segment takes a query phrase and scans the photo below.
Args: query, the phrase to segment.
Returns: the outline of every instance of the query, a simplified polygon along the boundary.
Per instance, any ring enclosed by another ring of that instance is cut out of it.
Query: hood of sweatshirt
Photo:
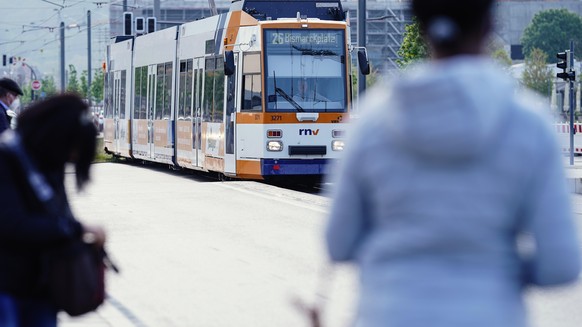
[[[498,138],[498,133],[506,119],[514,97],[514,82],[486,57],[467,56],[432,62],[421,65],[394,81],[391,90],[388,104],[390,108],[385,112],[389,118],[387,122],[387,131],[393,141],[402,148],[419,156],[441,160],[466,160],[487,153],[487,147],[491,146]]]

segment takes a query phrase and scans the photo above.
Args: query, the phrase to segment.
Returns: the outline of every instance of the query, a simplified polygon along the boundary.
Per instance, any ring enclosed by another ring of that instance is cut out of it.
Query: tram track
[[[293,191],[309,194],[320,195],[324,195],[331,184],[324,182],[321,178],[307,177],[296,177],[286,176],[282,178],[267,180],[256,181],[252,180],[246,180],[231,178],[220,173],[214,172],[207,172],[180,168],[175,166],[153,162],[124,158],[115,158],[113,161],[114,163],[131,165],[137,167],[147,167],[159,171],[179,175],[192,177],[198,181],[217,182],[241,182],[245,181],[252,182],[256,182]]]

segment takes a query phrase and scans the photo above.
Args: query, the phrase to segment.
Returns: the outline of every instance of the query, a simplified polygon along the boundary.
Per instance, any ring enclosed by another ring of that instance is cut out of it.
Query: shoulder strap
[[[7,130],[0,135],[0,149],[11,155],[20,165],[33,192],[37,198],[45,207],[47,211],[54,214],[58,214],[58,208],[56,203],[53,189],[42,174],[38,170],[22,146],[20,136],[15,132],[11,130]]]

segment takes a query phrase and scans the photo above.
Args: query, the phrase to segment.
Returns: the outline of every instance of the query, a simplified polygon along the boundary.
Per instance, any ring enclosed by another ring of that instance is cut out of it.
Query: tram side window
[[[210,58],[205,60],[204,90],[203,93],[202,116],[203,121],[209,121],[212,116],[213,112],[213,106],[214,102],[213,95],[214,82],[215,58]]]
[[[180,62],[180,74],[179,97],[179,103],[178,120],[190,120],[192,115],[191,111],[192,89],[192,59],[188,60],[184,60]]]
[[[202,69],[193,69],[193,74],[194,72],[193,79],[193,94],[194,100],[193,102],[194,110],[192,113],[193,117],[196,113],[196,109],[200,108],[200,87],[201,83],[199,80],[199,76],[201,76]]]
[[[125,119],[126,103],[126,70],[122,70],[121,72],[120,83],[120,111],[119,113],[120,119]]]
[[[192,116],[192,89],[193,67],[193,63],[192,59],[187,61],[186,74],[185,92],[184,107],[184,120],[191,120]]]
[[[114,73],[110,71],[108,78],[109,92],[108,99],[109,97],[108,109],[105,113],[105,117],[108,118],[112,118],[114,99],[114,86],[113,79]]]
[[[119,81],[118,79],[114,79],[113,82],[113,117],[118,118],[119,118]]]
[[[108,79],[109,75],[109,73],[105,73],[104,76],[104,104],[103,102],[104,110],[104,114],[106,114],[107,113],[109,109],[110,95],[110,87]]]
[[[148,102],[147,93],[148,72],[148,68],[147,66],[143,66],[142,68],[141,66],[141,106],[139,110],[140,110],[139,119],[147,119],[147,100]]]
[[[260,111],[262,103],[262,89],[260,63],[260,53],[250,53],[243,56],[243,74],[242,87],[243,93],[241,110],[246,111]]]
[[[179,91],[178,104],[178,120],[183,120],[185,115],[185,104],[186,74],[187,76],[186,69],[186,61],[184,60],[180,62],[179,71],[179,88],[178,93]]]
[[[261,110],[262,95],[261,86],[261,74],[248,74],[243,76],[243,86],[242,84],[244,94],[243,103],[241,109],[250,111],[252,110],[257,111]]]
[[[166,120],[170,120],[171,114],[172,87],[172,83],[173,69],[171,62],[165,62],[165,73],[164,78],[165,82],[164,89],[165,87],[164,103],[162,115],[162,118]]]
[[[134,70],[134,105],[132,109],[132,117],[135,119],[139,119],[139,112],[141,105],[141,68],[137,66]]]
[[[155,120],[162,120],[162,115],[164,104],[164,98],[165,94],[164,90],[165,82],[164,84],[165,71],[164,64],[157,64],[157,74],[156,93],[156,97]]]
[[[224,64],[222,58],[217,58],[216,61],[215,79],[214,92],[214,107],[213,122],[223,122],[224,102],[224,88],[225,80],[223,64]]]
[[[105,100],[104,116],[107,118],[112,118],[112,113],[113,107],[112,109],[113,101],[113,85],[112,81],[113,73],[109,72],[110,73],[106,73],[104,77],[106,93]]]

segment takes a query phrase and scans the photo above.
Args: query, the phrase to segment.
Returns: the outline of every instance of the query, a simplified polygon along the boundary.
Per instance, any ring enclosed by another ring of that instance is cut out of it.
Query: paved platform
[[[569,156],[564,156],[564,164],[566,176],[568,180],[568,184],[570,189],[573,193],[582,194],[582,156],[574,157],[573,165],[570,164],[570,160]]]
[[[141,325],[132,322],[130,318],[123,314],[123,310],[116,307],[111,301],[106,301],[97,311],[78,317],[71,317],[63,312],[59,313],[58,320],[58,326],[61,327],[138,327]]]
[[[150,324],[146,325],[132,315],[132,312],[114,299],[110,299],[95,312],[76,318],[72,318],[63,312],[59,316],[59,327],[148,327],[153,326]],[[574,165],[570,165],[568,156],[564,156],[564,165],[568,182],[571,186],[571,191],[574,193],[582,194],[582,157],[575,157]]]

